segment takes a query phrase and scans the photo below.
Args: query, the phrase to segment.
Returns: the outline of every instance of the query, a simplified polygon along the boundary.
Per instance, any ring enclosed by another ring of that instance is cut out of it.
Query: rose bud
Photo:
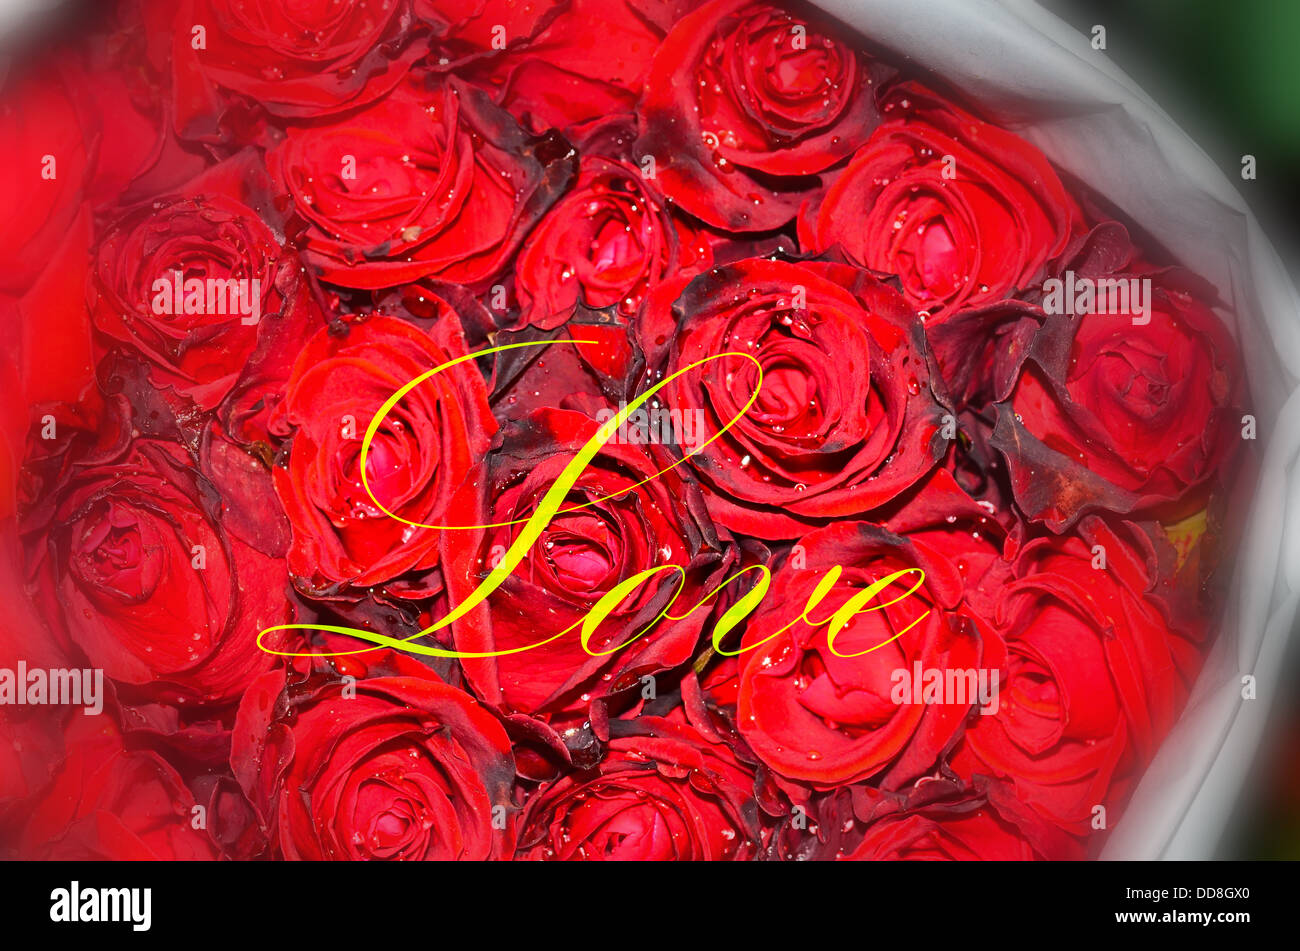
[[[892,89],[881,106],[886,120],[855,155],[821,200],[804,206],[799,223],[801,245],[816,253],[835,246],[866,268],[898,275],[907,300],[919,310],[946,314],[1000,300],[1041,280],[1044,267],[1082,227],[1079,210],[1045,157],[1031,144],[1004,130],[980,121],[916,83],[906,83]]]
[[[285,687],[283,674],[273,671],[249,686],[237,718],[230,760],[236,776],[269,825],[277,853],[290,860],[479,860],[508,858],[514,850],[516,817],[511,792],[515,773],[509,740],[501,724],[470,696],[429,676],[398,676]]]
[[[753,797],[754,777],[724,745],[708,742],[690,726],[654,717],[641,717],[634,721],[611,723],[612,736],[607,754],[596,768],[586,773],[574,773],[539,788],[526,805],[517,858],[539,860],[745,860],[756,855],[760,833],[758,807]]]
[[[884,75],[850,45],[835,39],[829,29],[772,5],[742,0],[712,0],[679,19],[657,51],[638,111],[641,131],[636,154],[654,161],[654,176],[663,192],[683,209],[713,226],[734,231],[764,231],[779,228],[794,218],[802,200],[821,186],[815,176],[854,152],[880,120],[871,87]]]
[[[920,322],[897,293],[862,270],[840,265],[750,259],[700,275],[672,300],[669,296],[681,283],[667,284],[651,300],[637,328],[652,382],[685,371],[665,388],[666,402],[674,411],[705,414],[708,442],[686,461],[704,486],[706,503],[714,520],[736,532],[768,539],[793,538],[828,519],[870,512],[921,480],[948,448],[940,426],[948,411],[940,382],[928,362]]]

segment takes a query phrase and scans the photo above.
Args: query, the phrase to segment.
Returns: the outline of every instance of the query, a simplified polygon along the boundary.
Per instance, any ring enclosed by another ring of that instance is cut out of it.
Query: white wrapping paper
[[[1230,180],[1152,100],[1084,36],[1032,2],[1011,0],[816,0],[818,5],[882,47],[923,67],[980,105],[981,111],[1036,144],[1061,168],[1098,191],[1165,245],[1178,261],[1214,282],[1236,316],[1234,325],[1247,360],[1252,412],[1259,421],[1263,468],[1222,631],[1195,686],[1185,712],[1140,783],[1121,821],[1113,829],[1102,858],[1211,858],[1257,749],[1270,703],[1278,694],[1282,657],[1296,619],[1300,560],[1300,300],[1281,260]],[[1242,676],[1255,676],[1257,700],[1242,699]]]

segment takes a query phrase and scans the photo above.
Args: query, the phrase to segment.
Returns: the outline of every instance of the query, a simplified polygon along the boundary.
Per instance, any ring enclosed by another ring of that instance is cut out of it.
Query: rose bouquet
[[[1216,287],[976,102],[809,6],[748,1],[578,0],[554,3],[363,0],[292,8],[259,1],[107,4],[100,21],[47,59],[18,67],[4,89],[6,223],[0,280],[8,406],[6,621],[0,826],[7,853],[22,858],[520,859],[1073,858],[1095,856],[1183,709],[1217,629],[1245,429],[1244,372]]]

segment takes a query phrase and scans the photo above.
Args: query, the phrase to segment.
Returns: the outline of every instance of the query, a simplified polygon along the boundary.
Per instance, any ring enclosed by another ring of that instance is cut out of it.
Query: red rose
[[[995,714],[973,717],[952,765],[962,775],[991,772],[1008,780],[1020,799],[1054,822],[1079,834],[1088,833],[1096,804],[1114,810],[1173,723],[1198,662],[1195,647],[1170,632],[1164,619],[1145,596],[1151,588],[1148,561],[1154,557],[1148,543],[1129,526],[1123,535],[1091,516],[1079,525],[1083,537],[1043,538],[1028,544],[1015,561],[1013,580],[1005,587],[988,636],[1005,643],[1005,666],[1001,681],[999,708]]]
[[[274,659],[256,646],[260,630],[290,620],[286,573],[278,551],[264,551],[234,525],[235,516],[221,510],[221,497],[236,506],[236,493],[215,483],[178,444],[160,439],[142,438],[74,462],[61,483],[29,513],[24,525],[30,562],[46,617],[60,618],[63,632],[85,654],[89,662],[134,695],[170,702],[224,703],[234,699]],[[265,506],[270,496],[263,470],[261,490],[244,493],[254,505]]]
[[[508,858],[514,849],[516,817],[511,792],[515,773],[510,744],[503,727],[470,696],[429,676],[381,677],[286,690],[282,673],[271,672],[249,687],[237,717],[231,765],[249,797],[270,824],[278,852],[288,860],[478,860]]]
[[[500,87],[499,100],[526,128],[539,133],[551,128],[564,130],[621,113],[631,114],[644,87],[652,60],[665,31],[651,20],[659,0],[575,0],[555,3],[511,3],[493,0],[465,25],[451,30],[447,44],[448,53],[466,43],[489,47],[493,37],[482,26],[503,27],[508,50],[501,53],[479,50],[490,57],[485,64],[473,63],[471,75],[490,88]]]
[[[415,0],[415,12],[424,21],[430,24],[438,39],[435,45],[439,55],[439,65],[446,66],[453,62],[459,67],[483,57],[502,57],[528,44],[542,30],[572,5],[572,0],[475,0],[470,4],[455,3],[450,0]]]
[[[1033,340],[1006,402],[1000,403],[992,444],[1005,456],[1016,501],[1025,514],[1059,532],[1090,510],[1130,513],[1187,500],[1187,508],[1203,508],[1204,498],[1188,495],[1214,476],[1237,432],[1240,418],[1229,412],[1237,395],[1235,349],[1225,329],[1208,307],[1181,285],[1177,271],[1153,279],[1148,323],[1136,323],[1128,314],[1051,315]]]
[[[743,639],[736,717],[741,733],[756,755],[779,775],[820,788],[855,782],[883,773],[886,787],[899,787],[930,768],[958,732],[976,698],[942,697],[932,703],[915,702],[913,689],[898,700],[899,670],[914,680],[917,669],[979,668],[983,652],[975,624],[957,610],[963,594],[963,578],[958,566],[934,550],[867,523],[842,522],[802,537],[775,575],[758,611],[749,621]],[[866,603],[838,634],[832,649],[827,628],[800,619],[813,592],[835,565],[844,570],[808,616],[820,622],[842,608],[855,593],[898,572],[906,571]]]
[[[582,472],[565,502],[518,566],[488,600],[486,612],[471,615],[454,627],[457,650],[468,652],[517,650],[544,640],[548,642],[527,651],[482,660],[465,658],[461,664],[478,695],[511,711],[547,714],[585,711],[590,700],[632,686],[641,691],[640,677],[680,666],[692,658],[709,609],[699,609],[680,620],[660,619],[644,636],[630,640],[657,618],[677,591],[671,614],[684,614],[722,581],[731,559],[728,539],[719,535],[700,510],[698,490],[672,471],[653,479],[659,469],[643,447],[612,439]],[[464,601],[489,567],[495,567],[563,469],[598,430],[598,422],[581,413],[550,409],[538,411],[505,429],[482,484],[491,487],[488,514],[481,521],[492,525],[472,547],[459,533],[448,533],[446,574],[453,603]],[[609,613],[592,638],[588,654],[581,645],[579,628],[547,641],[583,619],[599,599],[621,582],[642,571],[674,564],[683,570],[654,575]],[[598,654],[630,641],[603,657]]]
[[[906,298],[919,310],[949,313],[1003,299],[1041,279],[1045,264],[1065,249],[1067,241],[1081,229],[1080,212],[1045,157],[1033,146],[1009,132],[979,121],[916,83],[905,83],[892,90],[882,107],[887,121],[878,127],[819,202],[808,202],[798,222],[802,246],[815,253],[837,245],[856,262],[871,269],[898,275]]]
[[[642,717],[632,722],[615,722],[607,754],[590,774],[577,773],[541,787],[530,799],[521,826],[519,859],[608,861],[643,860],[745,860],[757,854],[760,832],[757,802],[753,799],[754,777],[725,746],[710,743],[689,726],[654,717]]]
[[[378,316],[316,333],[299,355],[288,384],[282,412],[295,430],[286,466],[274,470],[275,486],[294,530],[288,568],[298,582],[313,591],[339,582],[366,588],[437,564],[438,529],[413,527],[377,508],[361,479],[361,449],[367,428],[384,403],[411,380],[467,352],[456,315],[448,310],[427,333],[398,317]],[[460,524],[465,521],[447,511],[451,496],[486,452],[495,424],[489,411],[483,379],[472,363],[464,363],[436,375],[413,389],[388,413],[369,447],[367,479],[375,500],[401,519],[425,525]]]
[[[414,29],[410,0],[347,0],[346,4],[319,0],[290,6],[234,0],[187,0],[178,6],[166,1],[151,13],[161,20],[170,17],[168,30],[174,37],[171,51],[177,131],[189,138],[209,138],[217,134],[225,111],[217,89],[223,88],[244,97],[279,117],[312,117],[367,105],[393,88],[428,49],[422,32]]]
[[[229,194],[233,191],[259,205],[264,215],[270,208],[270,197],[257,183],[261,170],[245,155],[207,173],[178,196],[140,207],[115,223],[99,243],[89,297],[95,326],[108,337],[142,355],[149,363],[155,387],[168,387],[210,410],[228,394],[259,344],[282,324],[302,320],[309,305],[296,255],[283,249],[282,241],[255,210]]]
[[[371,289],[391,287],[432,276],[472,285],[487,284],[503,267],[520,239],[569,182],[576,164],[568,144],[553,138],[532,139],[480,90],[453,79],[429,80],[428,88],[402,87],[377,104],[330,124],[290,129],[286,141],[268,157],[269,165],[305,223],[305,255],[327,281],[347,287]]]
[[[694,280],[673,300],[667,295],[681,284],[668,285],[649,302],[638,329],[649,372],[666,377],[703,359],[737,351],[751,355],[764,369],[757,401],[732,428],[688,460],[705,487],[705,499],[714,520],[737,532],[765,538],[791,538],[828,519],[871,511],[920,481],[948,447],[939,426],[947,410],[932,388],[940,386],[927,361],[920,323],[896,292],[863,271],[840,265],[752,259],[712,270]],[[728,356],[696,368],[665,388],[668,405],[684,413],[703,413],[709,438],[716,434],[747,404],[759,380],[753,362]]]
[[[66,731],[66,752],[53,784],[29,807],[18,852],[22,859],[92,861],[214,860],[217,854],[207,833],[195,828],[195,799],[176,770],[157,754],[150,751],[127,751],[110,715],[78,715]]]
[[[591,310],[612,308],[625,319],[636,315],[647,292],[668,276],[694,273],[709,265],[709,245],[669,214],[661,195],[638,169],[621,161],[597,156],[584,158],[575,188],[550,210],[522,246],[515,264],[515,288],[524,310],[520,321],[548,330],[568,320],[580,305]]]
[[[712,0],[678,20],[657,51],[638,111],[641,131],[636,157],[654,157],[656,179],[666,195],[688,212],[715,226],[736,231],[765,231],[783,226],[794,218],[802,200],[821,186],[816,175],[852,153],[879,121],[872,89],[874,71],[863,56],[822,27],[772,5],[743,0]]]
[[[1083,857],[1083,850],[1076,841],[1036,820],[1000,785],[983,781],[974,789],[962,789],[949,782],[933,781],[918,785],[898,811],[884,810],[866,824],[862,837],[853,849],[840,857],[853,861],[985,861],[1076,860]]]

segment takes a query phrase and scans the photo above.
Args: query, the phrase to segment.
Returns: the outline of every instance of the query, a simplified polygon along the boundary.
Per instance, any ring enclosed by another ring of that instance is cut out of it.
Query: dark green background
[[[1258,160],[1258,181],[1241,185],[1243,193],[1268,224],[1293,230],[1300,207],[1300,0],[1039,0],[1040,4],[1087,34],[1095,23],[1107,27],[1106,55],[1138,81],[1201,145],[1236,181],[1242,154],[1254,154]]]

